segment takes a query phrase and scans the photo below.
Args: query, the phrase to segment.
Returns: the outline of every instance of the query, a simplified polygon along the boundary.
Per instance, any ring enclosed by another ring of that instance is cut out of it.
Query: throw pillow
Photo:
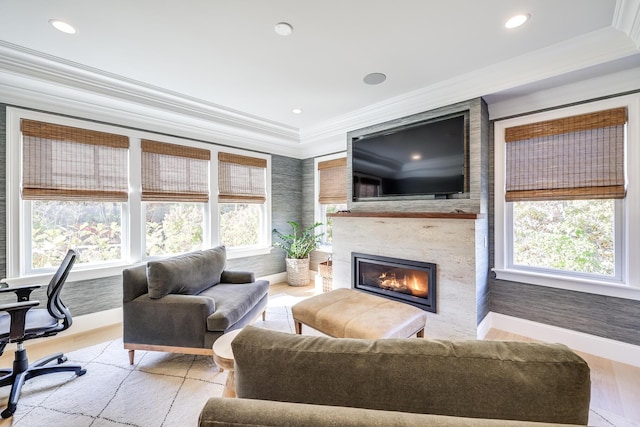
[[[212,286],[218,284],[226,263],[226,249],[223,245],[207,250],[193,252],[158,261],[151,261],[147,263],[147,275],[149,298],[158,299],[169,294],[178,294],[195,295]]]

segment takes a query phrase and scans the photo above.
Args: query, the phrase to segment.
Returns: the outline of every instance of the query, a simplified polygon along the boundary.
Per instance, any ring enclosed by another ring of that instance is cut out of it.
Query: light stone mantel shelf
[[[466,212],[375,212],[353,211],[345,212],[328,213],[327,216],[333,218],[403,218],[428,218],[451,219],[476,219],[481,218],[485,215],[482,214]]]

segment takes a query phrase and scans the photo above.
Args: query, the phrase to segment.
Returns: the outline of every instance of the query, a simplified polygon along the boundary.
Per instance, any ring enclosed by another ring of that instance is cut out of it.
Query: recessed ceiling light
[[[419,160],[421,159],[421,155],[417,153],[413,154],[411,156],[412,161],[413,160]]]
[[[281,22],[277,24],[276,24],[274,28],[275,32],[279,35],[284,36],[289,36],[292,32],[293,31],[293,27],[289,24],[285,22]]]
[[[368,84],[369,85],[376,85],[381,83],[385,81],[386,79],[386,75],[382,73],[371,73],[366,75],[363,79],[364,83]]]
[[[293,114],[302,114],[303,112],[303,110],[299,108],[294,108],[292,111]]]
[[[505,28],[510,29],[512,29],[518,27],[522,25],[530,18],[530,14],[519,14],[510,18],[505,24]]]
[[[48,21],[53,27],[62,32],[69,34],[76,34],[77,30],[72,26],[66,22],[55,19],[52,19]]]

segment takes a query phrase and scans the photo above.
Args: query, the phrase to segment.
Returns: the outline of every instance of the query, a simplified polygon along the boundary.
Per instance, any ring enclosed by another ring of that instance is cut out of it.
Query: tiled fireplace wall
[[[474,219],[424,218],[333,217],[333,288],[351,288],[351,252],[357,252],[433,263],[437,264],[437,313],[429,313],[425,333],[426,337],[444,339],[473,339],[477,337],[477,325],[487,312],[487,262],[485,243],[486,221]]]

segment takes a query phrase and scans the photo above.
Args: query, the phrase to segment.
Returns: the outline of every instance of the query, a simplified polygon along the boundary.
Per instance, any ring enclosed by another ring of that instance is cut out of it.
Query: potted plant
[[[292,230],[290,234],[284,234],[273,228],[273,234],[280,240],[273,245],[284,250],[286,254],[287,283],[292,286],[304,286],[308,284],[309,280],[309,254],[319,246],[322,237],[324,233],[314,234],[315,228],[323,224],[317,222],[303,230],[299,231],[300,225],[294,221],[286,222],[290,225]]]

